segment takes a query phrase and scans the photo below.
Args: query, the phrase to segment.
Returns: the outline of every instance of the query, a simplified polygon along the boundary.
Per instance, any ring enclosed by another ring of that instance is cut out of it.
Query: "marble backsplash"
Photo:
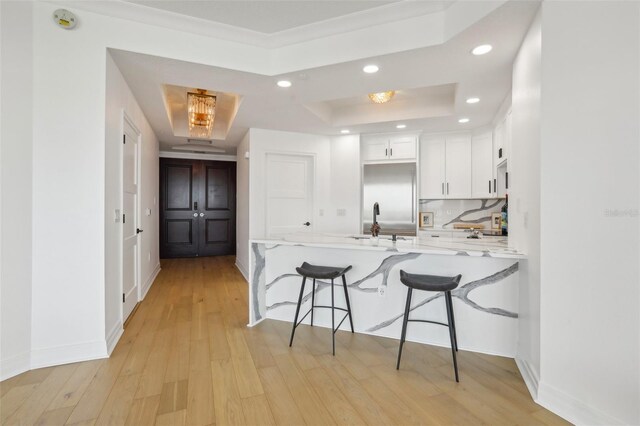
[[[491,229],[491,214],[495,212],[500,212],[505,200],[501,199],[454,199],[449,200],[419,200],[420,212],[434,212],[434,229],[438,228],[453,229],[453,223],[464,223],[483,224],[485,229]]]

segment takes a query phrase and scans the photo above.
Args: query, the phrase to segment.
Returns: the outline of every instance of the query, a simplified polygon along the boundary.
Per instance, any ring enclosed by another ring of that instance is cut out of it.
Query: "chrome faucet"
[[[377,222],[377,215],[381,214],[380,213],[379,207],[379,203],[377,202],[375,202],[373,206],[373,222],[371,222],[375,225]]]

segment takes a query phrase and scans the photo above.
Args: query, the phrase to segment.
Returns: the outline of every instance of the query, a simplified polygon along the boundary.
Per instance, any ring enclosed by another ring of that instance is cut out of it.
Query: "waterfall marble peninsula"
[[[249,325],[253,326],[266,318],[292,322],[302,280],[294,268],[305,261],[311,264],[354,267],[346,274],[355,332],[399,339],[407,288],[400,282],[399,275],[401,269],[411,273],[448,276],[463,275],[459,287],[452,292],[459,349],[511,357],[515,357],[518,334],[518,301],[519,269],[527,259],[523,254],[508,248],[506,238],[487,238],[479,239],[449,238],[431,239],[413,238],[395,242],[384,238],[374,239],[325,234],[291,234],[278,239],[251,240],[250,244],[251,268],[249,299]],[[446,322],[445,302],[441,293],[415,291],[411,308],[411,317]],[[449,347],[449,336],[446,328],[421,323],[410,323],[406,340]],[[316,304],[330,305],[330,283],[317,280]],[[315,309],[314,326],[331,327],[330,309]],[[311,303],[311,286],[307,285],[300,313],[307,312]],[[343,291],[336,291],[336,306],[344,306]],[[349,327],[345,322],[340,329],[347,331]],[[308,316],[302,324],[309,324]]]

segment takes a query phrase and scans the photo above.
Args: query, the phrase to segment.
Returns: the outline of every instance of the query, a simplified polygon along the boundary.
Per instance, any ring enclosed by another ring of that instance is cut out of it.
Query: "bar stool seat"
[[[315,279],[335,279],[347,273],[352,267],[351,265],[344,268],[337,267],[321,266],[308,264],[307,262],[303,262],[303,263],[300,267],[296,267],[297,272],[304,277]]]
[[[311,326],[313,326],[313,313],[315,308],[327,308],[331,309],[332,330],[332,345],[333,355],[335,355],[335,333],[348,316],[352,333],[354,332],[352,317],[345,275],[353,266],[342,267],[312,265],[304,261],[300,267],[296,267],[296,271],[303,277],[296,309],[290,340],[289,346],[292,346],[296,328],[300,325],[307,315],[311,314]],[[331,280],[331,305],[315,305],[316,279],[326,279]],[[311,295],[311,307],[307,313],[299,320],[298,320],[307,278],[313,279],[313,285]],[[346,308],[335,307],[334,298],[334,279],[342,277],[342,283],[345,296]],[[336,328],[334,310],[339,310],[346,313]]]
[[[405,341],[408,322],[422,322],[440,325],[448,327],[450,336],[455,377],[457,383],[459,380],[456,353],[458,349],[451,291],[459,285],[462,275],[452,277],[416,274],[410,274],[401,269],[400,274],[400,281],[408,287],[400,343],[396,368],[399,369],[403,346]],[[411,306],[412,293],[414,289],[418,290],[436,292],[442,292],[444,296],[447,314],[448,323],[428,320],[416,319],[409,319],[409,314]]]

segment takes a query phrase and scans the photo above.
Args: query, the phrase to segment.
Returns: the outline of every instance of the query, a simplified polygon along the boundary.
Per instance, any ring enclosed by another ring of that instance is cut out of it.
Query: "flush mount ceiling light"
[[[462,124],[467,123],[471,120],[468,118],[461,118],[457,121]]]
[[[402,129],[406,128],[406,124],[399,124],[397,125],[396,126],[397,129]]]
[[[492,50],[492,46],[488,44],[483,44],[485,45],[480,45],[476,47],[472,50],[472,54],[475,55],[483,55],[490,52]]]
[[[213,128],[213,123],[215,115],[216,97],[208,94],[206,90],[201,89],[197,89],[197,93],[189,92],[187,94],[188,115],[189,125],[189,134],[194,137],[201,138],[210,138]]]
[[[480,100],[479,98],[475,97],[471,97],[466,99],[466,103],[470,104],[474,104],[479,102]]]
[[[370,74],[378,72],[379,68],[377,65],[369,64],[371,65],[365,65],[367,66],[363,67],[363,72]]]
[[[286,80],[281,80],[277,82],[277,85],[282,88],[286,88],[291,87],[292,83],[290,81]]]
[[[350,132],[350,130],[346,129],[341,130],[341,133],[344,134],[349,134]]]
[[[371,93],[368,95],[371,100],[375,103],[376,103],[380,104],[388,102],[395,95],[395,91],[385,91],[383,92],[375,93]]]

